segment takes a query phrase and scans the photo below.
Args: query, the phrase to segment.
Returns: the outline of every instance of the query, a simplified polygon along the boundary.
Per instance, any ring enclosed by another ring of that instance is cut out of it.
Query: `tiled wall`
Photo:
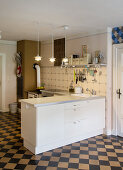
[[[41,81],[45,83],[45,88],[48,89],[56,89],[69,90],[69,86],[72,80],[73,80],[74,84],[74,88],[76,84],[74,81],[74,69],[79,71],[79,70],[81,71],[86,68],[76,68],[78,69],[72,68],[71,68],[52,67],[52,66],[50,67],[42,67],[41,69],[41,73],[42,77]],[[78,80],[77,86],[82,86],[84,93],[88,93],[86,92],[86,88],[89,88],[90,90],[94,89],[95,90],[97,95],[100,95],[105,96],[106,94],[106,67],[102,67],[102,65],[100,68],[96,68],[97,71],[98,72],[94,75],[96,76],[90,76],[90,74],[86,72],[86,78],[87,80],[83,82],[79,82]],[[91,70],[94,70],[95,68],[91,68]],[[94,80],[95,77],[96,82],[91,80]]]
[[[111,43],[116,44],[123,43],[123,26],[119,27],[116,27],[112,29],[112,40],[113,42]]]

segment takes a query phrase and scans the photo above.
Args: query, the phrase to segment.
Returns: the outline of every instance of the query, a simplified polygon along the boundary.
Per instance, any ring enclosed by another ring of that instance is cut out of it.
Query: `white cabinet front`
[[[24,139],[24,146],[36,154],[40,153],[69,144],[75,142],[88,138],[93,136],[98,135],[103,133],[103,129],[105,126],[105,98],[101,98],[103,99],[97,99],[81,101],[77,101],[69,103],[50,105],[40,107],[36,107],[36,108],[26,104],[22,104],[22,136]]]
[[[49,107],[50,106],[42,107],[38,108],[37,121],[37,145],[46,144],[48,144],[54,142],[58,140],[63,140],[64,136],[64,110],[63,110],[64,108],[62,104],[60,105],[53,105]]]
[[[65,139],[69,138],[73,138],[86,133],[91,133],[89,132],[94,131],[98,129],[103,129],[105,126],[105,114],[104,116],[105,110],[105,102],[103,101],[101,101],[105,99],[100,100],[91,100],[80,102],[76,102],[68,104],[65,104],[64,109],[64,127]]]
[[[65,128],[64,126],[65,139],[72,138],[73,138],[79,135],[80,134],[82,134],[83,130],[86,130],[84,129],[87,124],[87,114],[86,114],[88,110],[87,103],[86,101],[82,101],[84,102],[79,103],[81,102],[75,102],[70,104],[66,104],[64,107],[64,124]]]

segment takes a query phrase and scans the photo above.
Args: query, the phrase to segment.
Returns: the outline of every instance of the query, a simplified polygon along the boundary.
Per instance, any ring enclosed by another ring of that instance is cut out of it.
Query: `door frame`
[[[5,102],[6,90],[5,92],[6,88],[6,55],[4,53],[0,53],[0,55],[2,58],[2,81],[1,85],[2,89],[2,109],[0,111],[3,112],[4,112],[5,108]]]
[[[117,83],[117,77],[118,71],[117,73],[118,63],[117,61],[118,57],[118,51],[119,49],[123,49],[123,43],[119,44],[114,44],[113,47],[113,127],[112,134],[117,136],[118,134],[118,125],[117,127],[118,123],[118,100],[116,92],[117,88],[118,90]]]

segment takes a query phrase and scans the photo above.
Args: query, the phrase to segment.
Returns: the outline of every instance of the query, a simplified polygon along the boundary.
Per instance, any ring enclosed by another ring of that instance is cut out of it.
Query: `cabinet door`
[[[85,109],[86,111],[88,107],[86,106],[88,105],[87,101],[83,101],[79,102],[75,102],[69,103],[64,104],[65,116],[65,121],[75,120],[73,121],[80,119],[80,118],[84,118],[86,116],[85,111]]]
[[[100,129],[103,129],[105,126],[105,99],[92,99],[94,100],[89,100],[77,102],[69,103],[70,104],[65,104],[64,108],[65,128],[65,138],[70,138],[77,137],[80,135],[92,132],[93,131]]]
[[[76,131],[75,126],[75,112],[73,108],[69,108],[68,110],[68,108],[64,110],[64,135],[65,139],[68,139],[73,137]]]
[[[56,59],[55,64],[54,62],[54,66],[61,66],[62,62],[62,60],[65,56],[65,38],[60,39],[54,40],[54,56]]]
[[[101,99],[99,99],[91,100],[89,102],[89,108],[90,108],[88,112],[89,127],[91,127],[88,129],[93,130],[101,129],[105,128],[105,98]]]
[[[91,100],[88,100],[84,102],[86,103],[80,102],[80,113],[77,113],[78,117],[77,122],[80,122],[78,123],[77,124],[78,131],[77,129],[78,134],[79,134],[83,133],[83,129],[84,129],[84,133],[89,133],[89,132],[105,128],[105,99],[95,99]]]
[[[55,142],[58,140],[63,140],[64,136],[64,108],[62,104],[57,104],[59,105],[50,105],[42,107],[37,108],[37,119],[36,117],[37,123],[37,145],[46,144],[50,143]]]
[[[86,117],[86,113],[85,115],[87,108],[87,102],[85,101],[81,101],[83,102],[78,102],[68,103],[64,105],[64,122],[65,130],[64,128],[65,132],[64,131],[65,135],[65,139],[72,138],[76,137],[77,135],[82,133],[84,129],[82,129],[82,127],[84,128],[85,120],[87,119]]]

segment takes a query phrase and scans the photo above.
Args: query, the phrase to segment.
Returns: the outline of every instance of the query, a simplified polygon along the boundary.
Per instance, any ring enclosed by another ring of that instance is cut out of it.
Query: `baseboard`
[[[24,139],[23,142],[24,140],[24,147],[26,148],[33,153],[36,154],[35,151],[35,145],[34,147],[31,143]]]
[[[21,113],[21,109],[19,108],[17,109],[19,113]]]
[[[103,133],[106,135],[111,135],[112,133],[112,131],[111,130],[107,130],[105,127],[103,130]]]
[[[103,134],[103,129],[99,129],[97,130],[81,134],[78,136],[70,138],[65,138],[67,139],[63,138],[62,140],[56,139],[56,141],[53,141],[47,144],[43,144],[41,145],[40,143],[40,146],[35,146],[31,143],[25,139],[24,140],[24,147],[25,147],[29,150],[34,154],[36,154],[34,155],[38,154],[54,149],[70,144],[76,142],[89,138],[95,136],[102,134]]]
[[[0,110],[0,112],[9,112],[9,108],[3,108],[5,109]]]
[[[117,136],[116,132],[117,131],[113,129],[111,134]]]

